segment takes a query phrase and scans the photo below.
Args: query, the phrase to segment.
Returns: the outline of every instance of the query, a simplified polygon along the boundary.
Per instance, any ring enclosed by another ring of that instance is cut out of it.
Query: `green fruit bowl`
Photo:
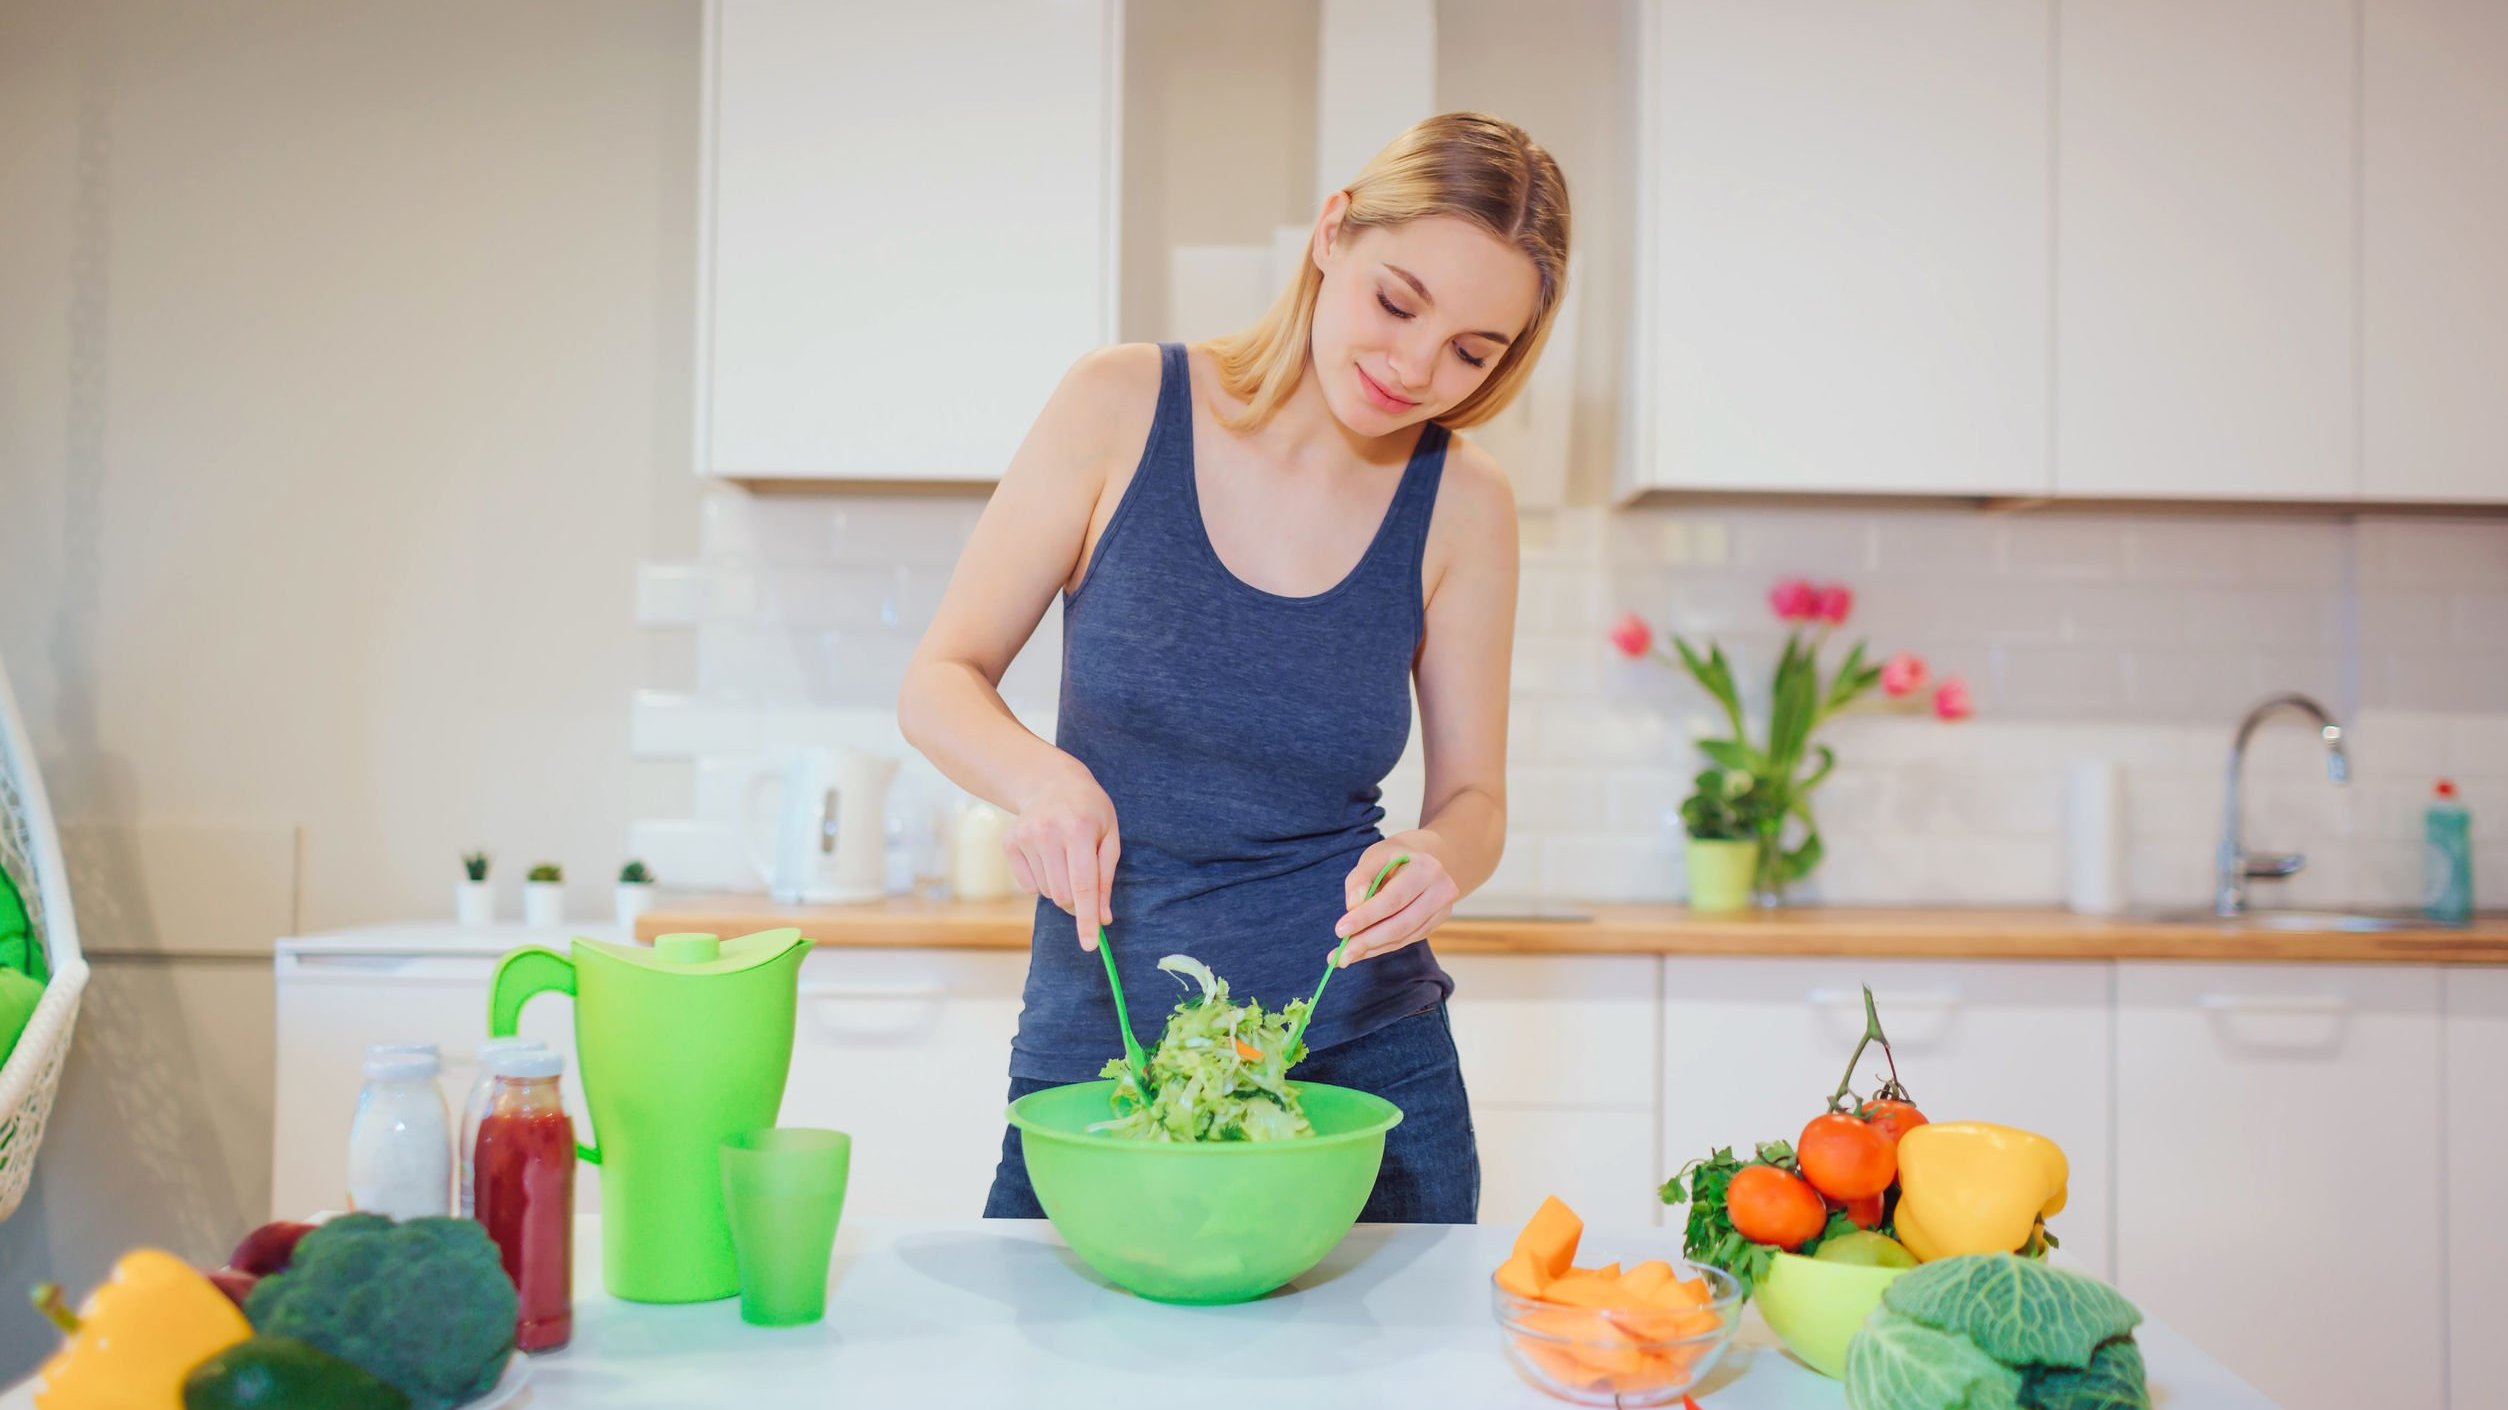
[[[1113,1082],[1097,1081],[1048,1088],[1013,1102],[1007,1119],[1019,1130],[1030,1182],[1053,1227],[1086,1263],[1107,1279],[1147,1299],[1184,1304],[1240,1303],[1273,1291],[1313,1267],[1347,1235],[1373,1190],[1388,1133],[1403,1117],[1397,1106],[1371,1094],[1325,1084],[1297,1084],[1313,1137],[1269,1142],[1161,1143],[1087,1132],[1086,1126],[1110,1118]]]
[[[1829,1262],[1779,1251],[1754,1293],[1762,1316],[1787,1349],[1811,1368],[1833,1379],[1843,1379],[1848,1343],[1880,1302],[1887,1287],[1910,1269]]]

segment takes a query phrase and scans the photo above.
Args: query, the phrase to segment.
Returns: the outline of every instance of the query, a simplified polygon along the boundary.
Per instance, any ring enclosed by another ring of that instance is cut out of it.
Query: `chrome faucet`
[[[2244,758],[2251,737],[2266,719],[2280,710],[2293,710],[2313,720],[2328,751],[2326,767],[2329,779],[2338,786],[2348,780],[2349,768],[2343,729],[2323,707],[2303,694],[2286,693],[2263,700],[2246,715],[2236,733],[2228,764],[2223,831],[2219,847],[2215,915],[2229,920],[2247,912],[2249,879],[2290,877],[2306,865],[2301,853],[2248,855],[2243,845],[2241,791]]]

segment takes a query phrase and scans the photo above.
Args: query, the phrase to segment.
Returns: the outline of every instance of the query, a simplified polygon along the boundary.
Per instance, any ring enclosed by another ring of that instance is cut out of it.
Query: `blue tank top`
[[[1411,718],[1411,671],[1424,626],[1422,559],[1448,438],[1442,426],[1425,425],[1374,540],[1345,580],[1315,597],[1282,597],[1247,584],[1223,565],[1205,530],[1195,479],[1192,400],[1185,347],[1162,344],[1159,398],[1144,453],[1078,587],[1065,594],[1057,745],[1087,765],[1115,805],[1121,840],[1109,932],[1138,1037],[1154,1044],[1181,990],[1156,961],[1179,952],[1207,962],[1239,998],[1259,998],[1268,1012],[1314,990],[1345,907],[1344,880],[1381,831],[1380,783],[1404,753]],[[1072,919],[1040,898],[1011,1073],[1051,1081],[1087,1080],[1122,1049],[1101,960],[1077,947]],[[1423,943],[1355,964],[1334,978],[1307,1032],[1311,1050],[1347,1042],[1442,1001],[1454,985]]]

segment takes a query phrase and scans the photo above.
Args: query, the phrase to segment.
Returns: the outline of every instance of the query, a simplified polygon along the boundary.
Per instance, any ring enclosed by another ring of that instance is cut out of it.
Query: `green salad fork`
[[[1342,937],[1328,956],[1326,970],[1309,1001],[1307,1009],[1302,1012],[1289,1035],[1288,1050],[1294,1052],[1297,1048],[1333,973],[1340,965],[1340,959],[1351,937]],[[1391,873],[1411,859],[1407,854],[1399,854],[1386,863],[1370,882],[1362,901],[1373,898]]]

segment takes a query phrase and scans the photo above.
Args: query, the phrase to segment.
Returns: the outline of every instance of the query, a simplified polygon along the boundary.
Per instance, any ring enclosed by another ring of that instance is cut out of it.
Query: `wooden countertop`
[[[1805,907],[1707,916],[1671,905],[1598,904],[1565,908],[1590,918],[1480,918],[1451,920],[1433,939],[1438,950],[1460,954],[1840,955],[1889,958],[2014,958],[2508,965],[2508,915],[2484,915],[2469,928],[2356,932],[2088,917],[2051,909]],[[1034,902],[962,903],[896,898],[853,906],[782,906],[758,896],[665,896],[635,927],[640,939],[683,930],[730,935],[793,925],[821,945],[915,948],[1024,949],[1029,946]]]

